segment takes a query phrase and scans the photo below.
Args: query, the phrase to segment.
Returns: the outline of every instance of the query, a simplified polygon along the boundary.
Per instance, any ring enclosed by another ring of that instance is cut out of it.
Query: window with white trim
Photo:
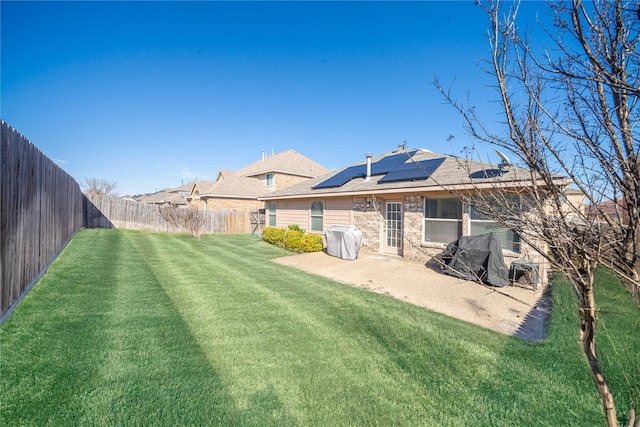
[[[520,239],[517,233],[501,224],[488,218],[475,208],[472,201],[470,205],[469,215],[470,217],[470,235],[475,236],[493,232],[499,241],[503,250],[507,250],[516,253],[520,253]],[[520,205],[520,200],[517,196],[513,196],[512,201],[518,209]]]
[[[265,182],[267,187],[273,187],[274,185],[274,174],[272,173],[268,173],[267,175],[266,173]]]
[[[311,231],[315,231],[322,232],[324,231],[323,224],[323,201],[314,201],[311,203],[310,216],[310,220],[311,228],[310,226]]]
[[[460,199],[453,197],[448,198],[425,198],[424,205],[424,228],[423,241],[435,243],[449,243],[458,239],[462,234],[462,203]]]
[[[277,206],[276,202],[270,202],[267,204],[268,218],[268,226],[275,227],[276,225],[276,212]]]

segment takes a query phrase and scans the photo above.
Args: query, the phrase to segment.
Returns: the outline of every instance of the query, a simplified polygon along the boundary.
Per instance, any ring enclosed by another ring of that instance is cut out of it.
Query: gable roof
[[[341,196],[426,191],[455,190],[468,190],[480,187],[491,188],[498,184],[508,187],[521,187],[531,184],[531,175],[528,170],[515,167],[502,168],[498,165],[459,158],[454,156],[437,154],[427,150],[408,151],[404,150],[396,150],[372,158],[372,174],[369,180],[365,178],[367,161],[362,161],[347,167],[265,195],[259,200],[289,199],[294,198]]]
[[[198,197],[214,197],[237,198],[247,198],[256,199],[260,196],[264,195],[269,192],[268,188],[257,178],[247,177],[233,175],[217,181],[209,181],[197,180],[194,184],[191,192],[188,198],[194,198],[196,189],[198,193]]]
[[[143,196],[139,198],[140,202],[151,204],[165,204],[169,203],[175,205],[181,205],[187,203],[184,197],[182,197],[181,193],[172,191],[165,190],[148,195]]]
[[[235,171],[227,169],[220,169],[215,180],[218,181],[222,179],[227,178],[235,174]]]
[[[170,193],[174,193],[187,192],[187,193],[191,190],[193,183],[194,182],[190,182],[188,183],[183,185],[179,187],[173,188],[165,188],[164,192]]]
[[[293,150],[289,150],[269,156],[267,156],[235,172],[236,176],[253,176],[267,173],[276,172],[312,178],[328,173],[329,169]]]

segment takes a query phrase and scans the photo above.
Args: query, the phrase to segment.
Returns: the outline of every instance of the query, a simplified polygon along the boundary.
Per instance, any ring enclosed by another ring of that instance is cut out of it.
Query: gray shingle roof
[[[218,181],[207,181],[197,180],[195,184],[200,196],[217,197],[255,198],[264,195],[270,191],[266,187],[258,178],[245,177],[233,175]]]
[[[170,203],[174,205],[182,204],[186,204],[188,202],[181,196],[180,192],[161,191],[150,195],[140,197],[139,201],[144,203],[153,204],[161,204]]]
[[[285,173],[307,177],[316,177],[328,173],[329,169],[293,150],[288,150],[283,152],[268,156],[253,163],[235,172],[235,176],[253,176],[273,172]]]
[[[515,167],[500,169],[498,165],[465,159],[421,150],[412,157],[407,156],[405,163],[414,162],[432,159],[444,158],[443,162],[428,179],[418,179],[411,181],[405,181],[377,183],[384,175],[372,176],[368,181],[363,178],[354,178],[339,187],[314,189],[314,187],[347,168],[341,169],[265,195],[261,200],[269,200],[283,198],[298,198],[322,196],[333,196],[418,191],[439,191],[443,189],[454,189],[459,190],[470,189],[477,185],[490,187],[497,184],[504,186],[521,186],[531,182],[531,175],[527,170]],[[372,158],[372,163],[391,155],[403,152],[397,150]],[[366,159],[350,166],[366,165]]]
[[[179,187],[164,190],[165,192],[174,193],[184,192],[188,192],[192,189],[193,182],[189,182],[189,183],[183,185]]]
[[[220,169],[217,176],[216,181],[233,176],[235,173],[235,171],[227,169]]]

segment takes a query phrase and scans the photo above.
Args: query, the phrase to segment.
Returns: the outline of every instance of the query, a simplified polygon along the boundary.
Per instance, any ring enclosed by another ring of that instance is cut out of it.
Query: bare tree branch
[[[207,219],[203,211],[191,207],[185,208],[181,208],[173,206],[161,206],[159,211],[161,216],[170,226],[174,230],[180,232],[189,232],[195,239],[199,239],[201,235],[203,226],[206,224]]]
[[[101,195],[108,196],[117,197],[117,182],[104,179],[90,178],[85,178],[83,188],[84,186],[84,193],[87,195]]]
[[[550,1],[554,30],[544,29],[551,47],[545,47],[538,56],[529,42],[528,34],[519,30],[517,18],[519,2],[510,3],[505,12],[500,0],[491,0],[481,5],[490,20],[488,36],[491,52],[486,71],[494,76],[507,132],[495,132],[481,120],[475,108],[459,102],[435,78],[434,83],[446,101],[460,113],[466,131],[477,144],[489,144],[510,150],[529,173],[530,183],[519,188],[503,188],[497,180],[490,190],[479,187],[462,196],[484,215],[517,233],[524,245],[540,254],[572,281],[578,295],[581,321],[580,335],[584,352],[594,375],[608,424],[613,427],[618,423],[615,404],[596,354],[595,326],[594,273],[597,266],[605,265],[615,271],[637,295],[640,288],[640,114],[637,107],[640,97],[640,6],[636,0],[593,1],[586,4],[580,0]],[[585,197],[587,207],[567,202],[571,189],[568,182]],[[514,197],[521,202],[516,204],[510,202]],[[461,167],[468,163],[461,159]]]

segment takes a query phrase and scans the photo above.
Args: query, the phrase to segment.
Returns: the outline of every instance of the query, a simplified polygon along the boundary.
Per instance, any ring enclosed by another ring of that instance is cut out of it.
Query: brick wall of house
[[[207,198],[207,210],[218,210],[222,209],[235,210],[239,212],[247,212],[254,211],[260,209],[264,207],[264,202],[255,200],[240,199],[220,198]],[[200,205],[201,210],[203,205]]]
[[[424,215],[423,210],[424,198],[417,196],[406,196],[404,202],[403,227],[403,258],[424,263],[431,261],[433,257],[443,252],[446,246],[437,244],[422,244],[422,238]],[[522,243],[520,253],[503,252],[505,264],[509,267],[512,261],[519,259],[523,259],[534,262],[538,265],[540,282],[545,284],[547,283],[548,262],[539,254],[526,244]],[[469,235],[469,219],[468,208],[465,204],[463,207],[463,218],[462,223],[463,235]]]
[[[292,175],[278,173],[274,173],[274,187],[271,191],[279,190],[299,183],[308,180],[309,178]]]
[[[410,260],[425,262],[429,260],[433,254],[441,252],[441,248],[422,247],[423,198],[419,196],[406,196],[403,201],[403,258]],[[360,250],[370,253],[382,253],[381,242],[385,225],[385,220],[383,212],[384,199],[362,198],[353,198],[353,223],[362,233],[367,245]]]
[[[620,218],[623,225],[629,225],[629,211],[627,208],[626,202],[624,199],[620,199],[616,201],[607,201],[595,206],[587,206],[587,213],[591,216],[596,216],[598,211],[599,210],[612,218]]]
[[[326,227],[330,226],[336,223],[345,224],[349,222],[360,230],[363,235],[363,241],[362,252],[378,254],[383,252],[385,222],[384,213],[385,200],[377,197],[356,197],[352,199],[345,198],[340,201],[326,204],[327,218],[335,216],[333,210],[340,208],[347,212],[351,203],[351,221],[347,221],[348,213],[342,214],[334,221],[328,221]],[[403,246],[402,255],[404,259],[425,263],[432,261],[434,257],[444,251],[446,244],[434,244],[423,243],[424,208],[424,197],[420,195],[409,195],[403,197]],[[308,218],[309,200],[278,202],[278,226],[283,226],[293,222],[308,228],[308,224],[302,220]],[[542,257],[530,248],[523,244],[520,254],[505,252],[504,259],[508,267],[514,259],[525,259],[539,264],[542,281],[546,278],[546,266]],[[464,205],[462,223],[463,235],[469,235],[469,220],[468,207]],[[396,196],[392,200],[399,200]]]
[[[405,196],[403,206],[403,248],[402,252],[404,258],[409,260],[426,262],[431,256],[431,248],[426,247],[422,247],[422,233],[424,217],[423,210],[424,201],[422,197],[418,196]]]
[[[198,199],[192,198],[188,203],[188,207],[192,207],[198,209],[204,209],[204,201],[200,199]]]
[[[353,198],[353,225],[359,229],[363,235],[363,245],[360,250],[370,253],[380,253],[380,245],[381,231],[384,224],[384,218],[380,209],[380,203],[375,203],[372,199],[362,198]]]

